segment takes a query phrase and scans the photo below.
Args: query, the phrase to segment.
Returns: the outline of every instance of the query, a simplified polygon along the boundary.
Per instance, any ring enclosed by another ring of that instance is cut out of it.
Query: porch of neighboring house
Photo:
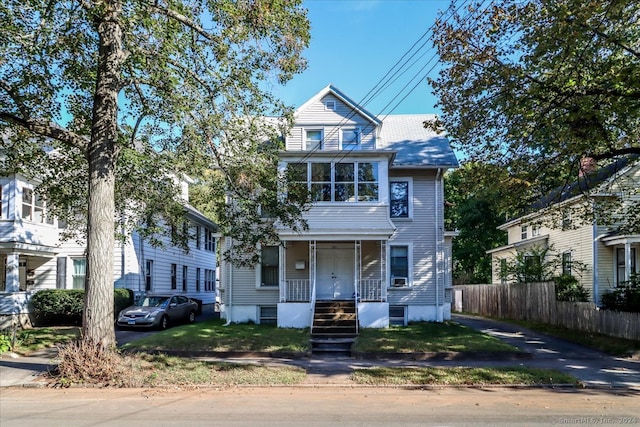
[[[631,278],[631,276],[638,273],[638,263],[640,251],[640,235],[612,235],[603,238],[602,241],[605,246],[612,251],[614,262],[614,274],[613,281],[614,287],[619,286],[624,282],[628,282]]]
[[[5,253],[0,253],[0,263],[3,267],[0,285],[0,328],[6,328],[15,325],[27,326],[31,325],[29,301],[32,294],[45,287],[48,282],[55,284],[55,280],[51,278],[51,261],[55,254],[43,249],[42,251],[30,250],[25,250],[18,252],[11,250]],[[55,275],[55,266],[53,271]]]
[[[389,323],[389,309],[387,301],[387,240],[322,241],[311,240],[307,241],[286,241],[279,247],[282,264],[270,274],[279,274],[279,301],[277,309],[278,327],[310,327],[312,335],[324,334],[338,336],[352,336],[357,333],[359,327],[386,327]],[[269,274],[263,265],[262,278]]]

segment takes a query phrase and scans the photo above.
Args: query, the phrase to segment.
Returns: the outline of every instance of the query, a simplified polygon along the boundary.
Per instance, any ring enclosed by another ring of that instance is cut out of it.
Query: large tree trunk
[[[121,45],[122,33],[119,21],[121,6],[117,0],[107,5],[103,19],[97,24],[100,38],[99,56],[93,112],[93,128],[87,155],[89,164],[89,186],[87,244],[87,272],[85,284],[85,307],[83,315],[83,340],[97,344],[104,348],[115,346],[114,319],[114,261],[115,163],[117,155],[117,131],[118,95],[120,84],[120,69],[124,56]]]

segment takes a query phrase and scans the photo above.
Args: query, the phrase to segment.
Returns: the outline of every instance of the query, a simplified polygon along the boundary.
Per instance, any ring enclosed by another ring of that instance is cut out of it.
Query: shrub
[[[616,288],[610,290],[603,294],[601,300],[602,304],[602,308],[612,310],[630,312],[640,312],[640,275],[634,273],[629,281],[623,282]]]
[[[554,278],[556,293],[556,298],[558,301],[581,302],[589,302],[589,293],[579,282],[575,277],[565,274]]]
[[[82,315],[84,304],[84,290],[74,289],[49,289],[39,291],[32,296],[31,303],[33,307],[36,324],[40,326],[65,325],[81,325],[82,321]],[[130,289],[118,288],[114,290],[114,316],[121,310],[133,304],[133,293]]]

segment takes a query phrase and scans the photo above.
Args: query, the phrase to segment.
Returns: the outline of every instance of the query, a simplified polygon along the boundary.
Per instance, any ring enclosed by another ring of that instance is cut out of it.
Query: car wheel
[[[164,330],[168,328],[169,322],[168,316],[164,315],[160,318],[159,327],[160,330]]]
[[[191,310],[189,313],[188,320],[189,323],[194,323],[196,318],[196,314],[195,311]]]

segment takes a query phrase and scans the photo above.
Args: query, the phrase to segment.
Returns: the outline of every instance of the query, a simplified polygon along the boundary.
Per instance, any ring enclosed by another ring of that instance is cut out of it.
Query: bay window
[[[379,175],[377,162],[312,162],[308,163],[291,163],[286,166],[291,198],[303,191],[310,191],[312,202],[375,202],[379,200]],[[307,177],[308,170],[310,175]]]

